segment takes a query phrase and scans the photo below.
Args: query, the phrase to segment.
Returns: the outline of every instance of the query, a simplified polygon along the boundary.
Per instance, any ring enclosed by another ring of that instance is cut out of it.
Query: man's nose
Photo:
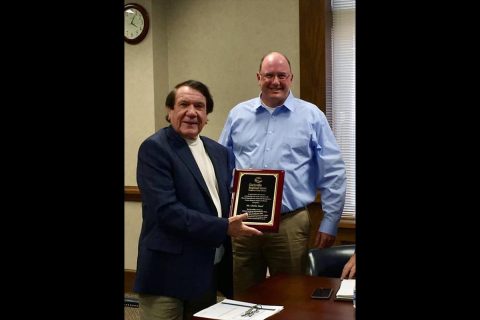
[[[276,75],[275,74],[272,80],[272,83],[277,84],[281,83],[280,82],[280,80],[278,76]]]
[[[193,104],[191,104],[187,107],[186,114],[189,116],[196,116],[195,106],[194,108]]]

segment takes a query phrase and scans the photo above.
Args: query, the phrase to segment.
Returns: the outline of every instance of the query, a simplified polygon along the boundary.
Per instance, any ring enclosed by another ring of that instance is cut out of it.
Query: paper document
[[[250,303],[235,300],[225,299],[220,302],[194,314],[194,316],[212,319],[227,320],[260,320],[265,319],[283,310],[283,306],[265,305]]]
[[[336,298],[339,299],[349,300],[353,300],[354,296],[354,292],[356,283],[356,279],[343,279],[341,283],[340,287],[336,294]]]

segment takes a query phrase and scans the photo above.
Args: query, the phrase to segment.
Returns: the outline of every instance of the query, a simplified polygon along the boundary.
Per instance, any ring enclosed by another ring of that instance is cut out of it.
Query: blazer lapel
[[[173,151],[176,152],[179,157],[197,181],[203,190],[206,195],[211,198],[207,187],[199,168],[185,140],[172,129],[174,128],[169,127],[170,130],[167,131],[167,136],[169,137],[173,147]]]

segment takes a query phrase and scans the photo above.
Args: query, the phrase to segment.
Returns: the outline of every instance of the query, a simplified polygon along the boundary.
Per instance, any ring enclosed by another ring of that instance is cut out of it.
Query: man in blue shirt
[[[320,191],[322,208],[324,215],[315,240],[315,246],[320,248],[329,247],[334,243],[345,200],[346,184],[345,166],[338,146],[332,131],[323,112],[313,104],[294,97],[290,89],[293,79],[290,63],[286,56],[278,52],[271,52],[262,58],[257,78],[261,91],[260,96],[240,103],[231,110],[220,137],[219,142],[230,149],[234,155],[236,168],[271,169],[285,170],[285,177],[282,204],[282,213],[279,232],[267,234],[257,237],[239,237],[233,241],[234,265],[234,289],[237,294],[251,286],[262,281],[265,277],[267,268],[272,275],[277,273],[304,274],[306,266],[310,227],[310,219],[306,206],[314,201],[317,191]]]

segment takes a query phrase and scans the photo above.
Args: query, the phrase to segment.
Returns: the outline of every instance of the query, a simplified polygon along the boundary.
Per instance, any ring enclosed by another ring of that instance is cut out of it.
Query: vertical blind
[[[331,36],[332,46],[332,66],[331,75],[329,75],[330,89],[327,93],[327,102],[326,115],[338,142],[346,165],[347,181],[347,188],[346,199],[343,217],[355,217],[355,178],[356,174],[355,159],[355,143],[356,139],[355,132],[355,41],[355,0],[332,0],[332,31]]]

